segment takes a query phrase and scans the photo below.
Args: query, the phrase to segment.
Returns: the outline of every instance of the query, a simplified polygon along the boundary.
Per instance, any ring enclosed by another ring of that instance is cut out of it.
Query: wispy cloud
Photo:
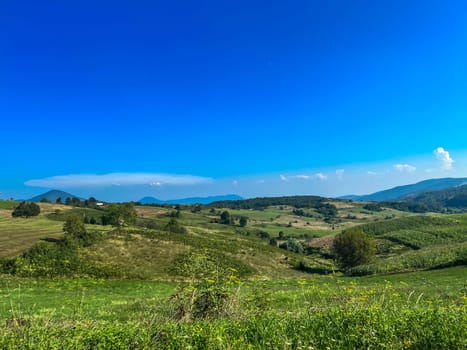
[[[278,177],[282,180],[280,181],[288,181],[297,179],[300,180],[310,180],[311,178],[311,176],[309,175],[305,175],[301,174],[299,175],[288,175],[290,176],[281,175]]]
[[[321,181],[327,180],[327,175],[322,173],[317,173],[316,175],[315,173],[315,178],[319,180],[323,180]]]
[[[28,186],[51,188],[67,188],[90,187],[125,186],[138,185],[161,186],[165,185],[178,186],[203,184],[212,182],[211,178],[188,175],[148,173],[110,173],[101,175],[91,174],[74,174],[58,176],[54,176],[41,179],[35,179],[24,182]]]
[[[393,165],[394,169],[402,173],[402,172],[406,172],[410,173],[416,171],[416,167],[408,164],[397,164]]]
[[[437,147],[433,152],[436,158],[441,162],[441,166],[442,170],[446,170],[447,171],[452,169],[454,161],[451,157],[449,152],[442,147]]]

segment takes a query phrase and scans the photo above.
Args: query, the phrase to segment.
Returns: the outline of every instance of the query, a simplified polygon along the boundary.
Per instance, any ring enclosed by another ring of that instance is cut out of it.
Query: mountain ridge
[[[347,199],[359,201],[381,201],[400,200],[404,200],[404,197],[416,196],[422,193],[440,190],[461,186],[467,183],[467,178],[440,178],[436,179],[431,179],[425,180],[412,184],[398,186],[384,190],[365,195],[349,195],[338,197],[338,199]]]

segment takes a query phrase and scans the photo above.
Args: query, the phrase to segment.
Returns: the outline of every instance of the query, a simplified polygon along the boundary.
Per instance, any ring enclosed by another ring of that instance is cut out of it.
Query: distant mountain
[[[366,195],[351,195],[339,197],[341,199],[349,199],[359,201],[385,201],[410,199],[410,197],[414,197],[423,193],[457,187],[467,184],[467,178],[441,178],[439,179],[431,179],[422,181],[415,184],[400,186]]]
[[[405,197],[405,200],[415,203],[427,206],[431,209],[442,208],[455,208],[462,209],[467,208],[467,185],[461,185],[463,186],[454,187],[446,189],[435,191],[425,192],[421,194],[414,196],[409,196]]]
[[[67,197],[72,198],[79,198],[79,197],[64,191],[56,190],[51,190],[47,192],[36,196],[28,200],[28,201],[33,202],[39,202],[44,198],[51,202],[56,202],[57,198],[61,198],[63,203],[64,203]]]
[[[145,197],[137,201],[142,204],[209,204],[213,202],[219,201],[232,200],[239,200],[244,199],[237,195],[231,194],[229,195],[210,196],[206,197],[195,197],[179,199],[169,200],[164,201],[153,197]]]

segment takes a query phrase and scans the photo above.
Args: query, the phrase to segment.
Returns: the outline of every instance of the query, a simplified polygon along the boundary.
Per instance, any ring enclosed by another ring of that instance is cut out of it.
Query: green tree
[[[232,220],[229,212],[227,211],[223,211],[220,215],[220,223],[223,224],[230,225],[232,222]]]
[[[40,207],[36,203],[28,202],[22,202],[13,210],[12,215],[14,217],[24,217],[26,218],[39,215],[40,213]]]
[[[135,223],[137,218],[137,214],[133,203],[124,203],[122,204],[112,204],[108,205],[107,210],[106,219],[102,221],[105,221],[106,223],[120,228],[121,227],[130,225]]]
[[[246,226],[248,222],[248,218],[245,216],[241,216],[239,221],[239,225],[242,227],[245,227]]]
[[[374,258],[375,252],[375,245],[373,239],[362,231],[345,231],[334,238],[331,250],[335,257],[340,267],[345,268],[349,268],[370,262]]]
[[[87,232],[84,224],[80,216],[76,215],[70,215],[67,219],[64,224],[63,229],[65,236],[65,240],[67,243],[76,242],[80,245],[86,245],[90,242],[90,237]]]
[[[56,204],[61,204],[62,203],[62,199],[63,198],[59,197],[56,199]]]

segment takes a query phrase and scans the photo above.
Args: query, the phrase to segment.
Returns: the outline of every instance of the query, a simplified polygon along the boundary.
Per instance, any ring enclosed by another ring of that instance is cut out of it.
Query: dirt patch
[[[156,208],[136,208],[137,215],[140,217],[152,217],[162,215],[167,213],[167,211],[166,209]]]

